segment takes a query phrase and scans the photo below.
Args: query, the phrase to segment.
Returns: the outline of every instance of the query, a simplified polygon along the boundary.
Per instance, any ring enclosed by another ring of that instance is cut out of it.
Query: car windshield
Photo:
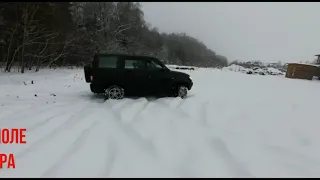
[[[150,61],[147,63],[148,67],[148,68],[157,69],[163,69],[164,67],[159,63],[154,61]]]

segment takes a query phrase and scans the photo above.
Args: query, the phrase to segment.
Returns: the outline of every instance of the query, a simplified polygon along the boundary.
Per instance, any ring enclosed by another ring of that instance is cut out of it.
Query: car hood
[[[189,74],[177,71],[172,70],[170,71],[173,75],[177,76],[184,77],[189,77],[190,75]]]

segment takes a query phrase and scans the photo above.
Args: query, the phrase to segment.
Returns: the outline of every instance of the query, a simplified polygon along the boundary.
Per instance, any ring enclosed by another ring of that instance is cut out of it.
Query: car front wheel
[[[178,86],[177,87],[175,90],[175,97],[179,97],[183,99],[186,99],[188,94],[188,88],[186,86],[182,85]]]

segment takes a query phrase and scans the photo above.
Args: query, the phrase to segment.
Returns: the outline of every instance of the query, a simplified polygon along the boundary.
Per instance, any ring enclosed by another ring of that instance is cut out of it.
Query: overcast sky
[[[194,37],[205,43],[206,45],[217,53],[226,56],[229,61],[239,59],[243,61],[252,60],[260,60],[266,62],[275,62],[279,61],[288,62],[296,62],[316,59],[315,54],[320,54],[320,2],[306,2],[302,3],[286,2],[209,2],[142,2],[145,18],[150,24],[156,27],[163,32],[185,32],[189,35]]]

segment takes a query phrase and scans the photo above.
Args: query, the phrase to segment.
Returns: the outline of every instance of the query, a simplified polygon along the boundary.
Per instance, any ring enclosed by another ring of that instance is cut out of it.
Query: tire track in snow
[[[42,117],[40,115],[36,116],[29,121],[29,119],[24,121],[24,122],[27,121],[27,125],[21,125],[24,124],[20,122],[19,125],[15,125],[15,127],[20,126],[21,128],[21,126],[26,128],[28,133],[33,132],[33,131],[38,129],[55,119],[59,119],[59,117],[61,117],[65,115],[70,112],[70,110],[65,108],[63,109],[65,110],[61,111],[60,108],[58,109],[53,109],[53,111],[50,111],[50,114],[54,112],[57,112],[52,115],[44,118],[43,120],[38,117]],[[45,116],[47,116],[46,113]],[[31,120],[31,124],[30,122]]]
[[[47,125],[50,121],[55,120],[60,118],[64,118],[62,117],[68,114],[66,113],[61,113],[61,114],[47,118],[45,121],[41,121],[38,123],[30,127],[26,127],[27,131],[27,135],[26,133],[27,139],[27,147],[23,146],[22,147],[18,147],[19,145],[14,144],[12,145],[3,147],[2,151],[4,152],[8,152],[16,154],[18,154],[22,152],[30,147],[29,143],[31,142],[28,140],[30,136],[34,135],[34,131],[36,133],[39,128],[40,128]],[[32,142],[31,147],[33,144]]]
[[[112,169],[117,156],[117,151],[118,149],[113,139],[118,130],[115,130],[113,123],[110,123],[110,120],[101,118],[102,117],[107,117],[111,114],[104,108],[97,108],[97,111],[89,117],[87,119],[91,121],[95,121],[97,124],[90,128],[82,142],[81,140],[82,145],[68,155],[61,158],[61,163],[54,161],[54,164],[57,164],[56,167],[50,166],[52,171],[48,173],[49,171],[42,175],[46,177],[82,177],[80,178],[89,177],[96,177],[107,176]],[[66,154],[66,151],[63,153]]]
[[[58,160],[62,161],[74,153],[73,150],[76,151],[81,149],[80,147],[88,134],[97,125],[98,119],[93,121],[85,116],[81,116],[87,120],[81,120],[71,126],[71,122],[68,129],[64,129],[54,136],[50,136],[50,141],[45,143],[39,144],[39,141],[36,142],[36,148],[33,144],[28,150],[30,151],[22,153],[18,158],[16,155],[16,165],[21,168],[16,170],[18,172],[9,171],[5,173],[10,176],[15,176],[15,173],[17,173],[24,177],[26,176],[31,177],[40,177],[44,173],[45,177],[46,176],[54,175],[55,171],[54,168],[64,164],[59,164]],[[89,110],[80,112],[88,113],[88,115],[96,109],[87,108],[91,110]],[[75,116],[73,116],[67,120],[74,120]],[[30,162],[34,163],[30,169]],[[83,115],[83,113],[79,113],[78,117],[79,116]]]
[[[156,148],[153,143],[149,140],[144,139],[137,131],[132,128],[132,126],[125,124],[122,123],[122,120],[120,115],[111,110],[110,113],[114,118],[112,120],[114,123],[124,135],[130,139],[131,139],[141,148],[152,154],[153,154],[156,152]]]
[[[179,110],[181,106],[186,103],[187,99],[181,99],[179,103],[175,106],[175,108],[179,108]]]
[[[65,114],[69,112],[69,110],[66,110],[62,112],[57,115],[55,114],[41,121],[36,123],[29,127],[26,127],[27,131],[30,132],[34,131],[35,130],[40,128],[53,120],[65,115]]]
[[[124,109],[124,108],[132,106],[132,104],[135,104],[137,100],[136,99],[127,98],[123,99],[125,101],[121,104],[122,106],[114,108],[117,109]]]
[[[131,121],[131,123],[132,123],[136,122],[139,117],[144,110],[146,109],[150,102],[148,101],[144,103],[141,109],[138,110],[133,117]]]
[[[181,109],[179,108],[181,104],[185,103],[183,101],[183,100],[178,103],[178,105],[172,107],[171,108],[170,103],[165,102],[162,97],[162,99],[158,99],[154,101],[153,102],[170,111],[171,112],[175,113],[176,114],[180,114],[178,115],[184,118],[189,118],[190,116],[190,115]]]
[[[295,151],[294,149],[286,148],[279,146],[262,144],[261,147],[262,151],[268,156],[269,156],[272,164],[275,164],[273,168],[278,169],[282,166],[286,169],[287,172],[283,175],[281,175],[281,177],[285,177],[287,173],[292,174],[292,176],[316,177],[318,173],[318,170],[320,167],[318,159],[314,157],[310,157]],[[315,167],[313,168],[304,168],[309,166],[311,167]],[[273,174],[269,176],[274,176]]]
[[[207,126],[208,124],[207,111],[208,113],[207,106],[210,104],[207,102],[203,102],[200,107],[199,114],[200,116],[199,117],[201,122],[200,122],[203,126]]]
[[[23,157],[34,149],[40,147],[44,143],[48,143],[48,139],[49,139],[60,132],[60,131],[67,130],[71,127],[76,123],[85,120],[85,118],[93,112],[93,109],[88,108],[90,105],[90,103],[86,103],[88,104],[83,108],[81,109],[79,113],[77,113],[71,117],[69,118],[56,128],[48,134],[41,138],[36,142],[32,144],[27,148],[23,151],[17,154],[16,155],[17,158]]]
[[[116,120],[115,119],[115,123],[120,130],[130,139],[131,139],[144,150],[146,150],[148,153],[153,154],[157,151],[155,146],[152,142],[151,140],[144,139],[138,132],[128,125],[125,125],[121,123]]]
[[[104,104],[106,104],[108,108],[112,109],[113,110],[117,109],[121,109],[126,106],[127,106],[132,103],[134,103],[134,101],[129,101],[132,99],[123,98],[125,99],[119,100],[115,100],[107,99]]]
[[[0,122],[7,117],[11,117],[11,116],[16,114],[16,112],[21,112],[28,108],[30,109],[32,106],[33,108],[33,106],[29,104],[30,105],[10,105],[12,104],[8,105],[9,104],[4,105],[2,104],[6,104],[1,102],[0,111],[1,112],[0,115]]]
[[[173,108],[177,108],[180,104],[183,104],[183,100],[182,99],[180,100],[181,99],[166,97],[168,98],[159,98],[152,101],[152,102],[161,104],[162,105],[169,108],[169,109]]]
[[[127,106],[131,105],[131,109],[132,108],[132,104],[136,103],[135,102],[134,100],[130,99],[125,99],[125,101],[121,103],[121,106],[118,105],[118,103],[116,107],[113,105],[111,108],[113,113],[116,117],[116,118],[121,120],[122,122],[121,114],[124,108]]]
[[[189,146],[191,147],[186,148],[186,150],[181,158],[180,165],[178,172],[179,172],[179,177],[185,178],[189,177],[188,178],[192,177],[196,178],[196,174],[195,176],[193,172],[193,166],[192,168],[193,163],[197,160],[195,157],[196,151],[195,151],[193,146]]]
[[[93,128],[98,125],[98,121],[96,119],[90,126],[83,130],[81,132],[79,135],[71,145],[65,152],[58,161],[57,161],[45,172],[41,175],[41,178],[53,177],[55,176],[58,169],[64,161],[66,161],[72,154],[77,152],[83,145],[85,141],[85,139]]]
[[[229,150],[225,143],[219,138],[213,138],[209,144],[212,150],[220,157],[221,157],[228,169],[229,168],[233,174],[234,177],[248,177],[246,178],[253,177],[253,176],[245,167],[244,169],[244,165],[239,162],[238,161],[232,154]]]
[[[124,123],[130,123],[130,124],[134,123],[139,116],[142,111],[146,108],[149,103],[149,101],[145,98],[139,98],[141,99],[133,100],[128,104],[124,104],[126,105],[120,107],[120,108],[113,109],[113,114],[119,119],[121,119],[121,122]],[[123,115],[125,115],[128,117],[123,117]]]
[[[33,117],[33,118],[40,115],[41,114],[46,113],[53,108],[64,108],[69,105],[69,103],[67,104],[58,105],[46,107],[40,106],[41,108],[36,110],[32,110],[36,108],[33,106],[26,109],[17,113],[16,111],[12,113],[0,118],[0,125],[6,125],[6,123],[11,123],[16,121],[20,121],[28,118]],[[17,116],[12,116],[14,114]]]
[[[110,149],[109,150],[104,160],[105,162],[105,163],[102,167],[99,174],[100,174],[99,177],[108,177],[110,173],[111,172],[113,167],[116,160],[117,153],[117,149],[115,144],[112,140],[108,140],[110,141],[106,144],[106,149]]]
[[[113,113],[117,118],[122,120],[123,123],[122,113],[129,109],[131,110],[136,108],[133,107],[136,106],[137,102],[137,100],[133,99],[123,99],[123,102],[114,104],[108,103],[107,106],[108,106],[112,109]],[[138,99],[139,104],[141,100],[140,99],[142,98]],[[134,119],[130,119],[130,123],[132,120]]]
[[[66,124],[68,125],[65,129],[55,129],[43,138],[38,141],[30,146],[24,151],[15,156],[16,165],[20,167],[14,171],[6,171],[4,175],[7,177],[9,176],[13,176],[15,177],[17,173],[23,177],[38,177],[42,174],[38,174],[44,172],[45,172],[55,163],[57,159],[61,158],[61,154],[66,153],[65,147],[72,146],[76,139],[78,139],[77,143],[81,143],[80,140],[87,134],[81,133],[89,127],[94,125],[91,119],[86,119],[84,113],[88,113],[93,112],[93,109],[88,108],[88,110],[81,111],[77,116],[75,115],[67,119],[60,127]],[[78,117],[82,117],[83,119],[79,119],[78,123],[75,123]],[[44,139],[49,140],[50,138],[50,141],[43,142]],[[57,136],[48,136],[50,135],[56,135]],[[69,152],[72,154],[71,149]],[[32,166],[29,165],[33,162]],[[88,121],[84,121],[84,118]],[[69,122],[73,120],[73,123]],[[55,134],[52,132],[56,132]]]
[[[110,117],[112,117],[109,126],[112,127],[112,132],[117,133],[117,141],[110,141],[109,146],[112,146],[108,149],[109,154],[107,158],[110,162],[106,163],[99,177],[145,177],[147,173],[149,177],[153,173],[149,171],[156,171],[164,169],[163,166],[159,166],[159,162],[161,165],[164,163],[159,160],[159,153],[151,140],[146,139],[141,136],[139,132],[134,129],[131,124],[123,124],[120,116],[119,119],[116,116],[112,111],[108,111]],[[146,166],[150,169],[143,173],[134,173],[142,170],[140,165]],[[131,168],[124,172],[118,171],[124,168]],[[117,143],[117,146],[113,146],[112,143]],[[128,156],[128,154],[132,154],[134,156]],[[115,157],[110,159],[109,157]]]

